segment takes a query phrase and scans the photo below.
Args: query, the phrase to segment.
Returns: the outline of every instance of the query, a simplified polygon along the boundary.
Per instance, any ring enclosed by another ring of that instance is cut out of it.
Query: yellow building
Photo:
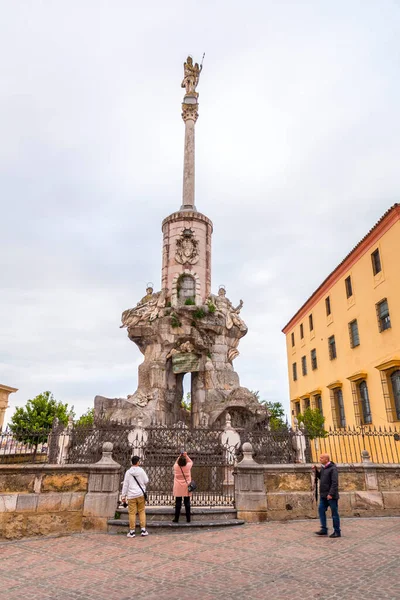
[[[400,423],[400,204],[395,204],[353,249],[300,308],[283,329],[286,337],[292,418],[309,406],[320,409],[325,417],[325,426],[340,429],[349,426],[369,425],[380,427]]]

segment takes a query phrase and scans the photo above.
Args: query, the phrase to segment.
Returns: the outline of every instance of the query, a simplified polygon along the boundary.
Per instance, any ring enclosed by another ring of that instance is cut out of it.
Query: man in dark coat
[[[316,471],[316,475],[320,482],[320,500],[318,508],[321,528],[315,535],[326,536],[328,535],[326,512],[329,506],[331,510],[334,532],[328,537],[335,538],[341,537],[340,523],[340,519],[338,511],[338,501],[339,497],[338,486],[338,473],[336,465],[330,461],[330,456],[327,454],[321,454],[320,461],[322,465],[320,469],[315,466],[312,467]]]

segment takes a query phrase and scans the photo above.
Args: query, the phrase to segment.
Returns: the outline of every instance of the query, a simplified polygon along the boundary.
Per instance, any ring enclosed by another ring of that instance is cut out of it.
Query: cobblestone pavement
[[[28,539],[15,542],[0,542],[0,598],[6,600],[102,600],[159,599],[164,600],[259,599],[270,598],[275,600],[342,599],[363,600],[400,599],[400,518],[378,519],[344,519],[342,539],[321,538],[314,535],[317,521],[253,524],[226,529],[166,531],[132,539],[104,534],[82,534],[57,538]]]

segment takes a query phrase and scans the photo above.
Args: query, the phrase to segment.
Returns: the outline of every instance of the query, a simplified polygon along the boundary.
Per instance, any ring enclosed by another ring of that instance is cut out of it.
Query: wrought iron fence
[[[0,464],[10,463],[33,462],[48,462],[49,444],[50,431],[46,430],[27,431],[27,430],[12,430],[8,428],[0,433]]]
[[[192,477],[197,483],[197,491],[192,500],[193,506],[232,506],[234,501],[234,490],[233,471],[237,449],[240,444],[240,439],[233,445],[223,429],[203,428],[190,428],[184,423],[178,423],[173,426],[156,425],[145,428],[137,427],[129,423],[102,423],[97,422],[96,426],[88,428],[74,428],[70,436],[68,458],[68,463],[85,463],[96,462],[101,456],[101,448],[104,441],[113,442],[113,458],[122,465],[121,478],[130,466],[132,454],[141,457],[141,464],[149,476],[149,483],[147,487],[149,505],[171,505],[175,501],[172,494],[173,482],[173,465],[183,448],[193,460]]]
[[[51,432],[43,430],[30,432],[25,430],[13,431],[7,429],[0,433],[0,463],[41,462],[95,463],[101,458],[103,442],[110,441],[114,444],[113,457],[125,469],[129,467],[131,455],[135,452],[141,456],[142,462],[153,474],[153,480],[161,493],[167,493],[172,481],[172,470],[167,474],[182,446],[196,458],[194,469],[200,481],[214,478],[215,483],[203,484],[215,490],[218,482],[226,481],[226,475],[221,474],[225,468],[231,468],[232,461],[240,460],[242,443],[251,442],[256,462],[266,464],[283,464],[301,462],[317,462],[321,453],[328,453],[337,464],[361,462],[361,452],[367,451],[372,461],[378,464],[400,463],[400,429],[394,425],[381,428],[365,426],[331,429],[322,437],[314,438],[305,431],[286,428],[279,431],[270,431],[264,426],[239,427],[230,434],[226,428],[201,428],[193,429],[182,423],[173,426],[153,425],[144,429],[129,423],[115,423],[106,421],[90,427],[76,427],[66,430],[59,426],[53,428]],[[206,474],[207,469],[211,469],[210,474]]]

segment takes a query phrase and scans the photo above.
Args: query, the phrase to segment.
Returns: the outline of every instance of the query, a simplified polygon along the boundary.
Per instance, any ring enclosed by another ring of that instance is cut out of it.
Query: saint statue
[[[181,87],[186,89],[186,95],[197,96],[196,88],[198,84],[202,66],[197,63],[193,64],[193,60],[191,56],[188,56],[186,61],[184,64],[184,77],[182,82]]]

